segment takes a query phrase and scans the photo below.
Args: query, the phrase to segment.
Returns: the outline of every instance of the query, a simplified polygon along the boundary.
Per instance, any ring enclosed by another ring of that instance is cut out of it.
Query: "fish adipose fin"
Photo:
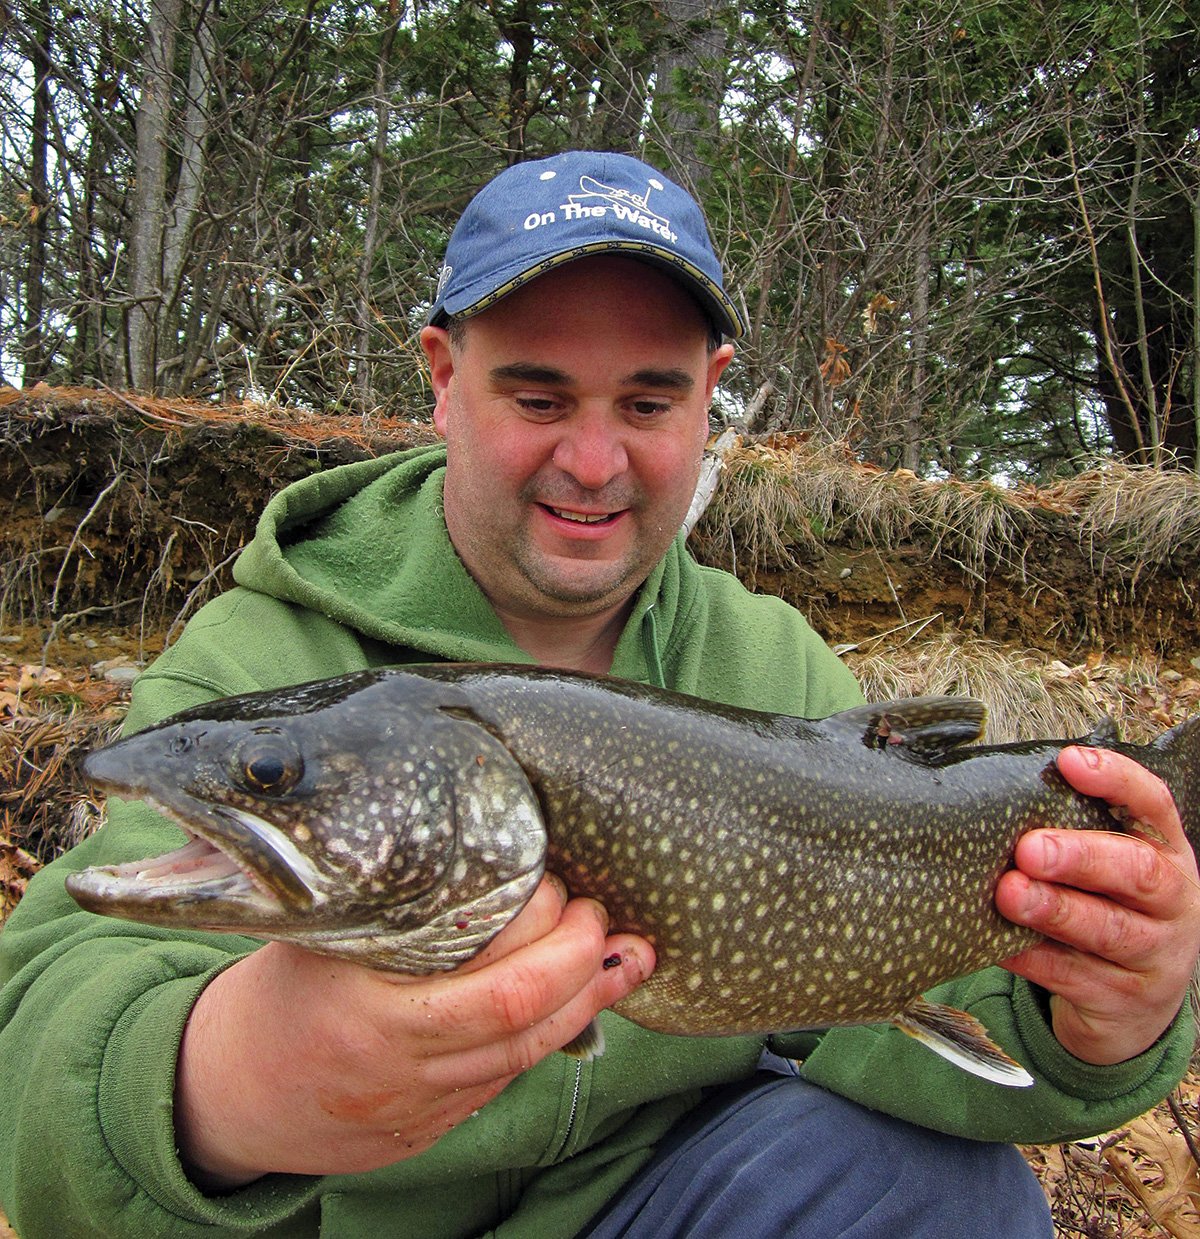
[[[868,748],[893,748],[903,755],[934,763],[957,746],[977,740],[982,736],[986,721],[986,706],[974,697],[929,696],[903,699],[866,705],[836,714],[826,722],[853,728]]]
[[[894,1026],[925,1045],[939,1055],[970,1073],[999,1084],[1011,1087],[1028,1087],[1034,1083],[1033,1077],[992,1040],[984,1027],[974,1016],[955,1008],[918,999],[891,1021]]]
[[[1120,738],[1118,726],[1111,716],[1105,715],[1100,718],[1093,727],[1091,731],[1081,742],[1095,747],[1110,747],[1119,742]]]

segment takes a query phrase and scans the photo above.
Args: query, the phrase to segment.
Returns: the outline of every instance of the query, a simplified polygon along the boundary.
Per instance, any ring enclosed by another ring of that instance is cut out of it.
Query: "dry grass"
[[[398,443],[429,442],[438,438],[430,425],[377,413],[366,419],[360,415],[334,414],[245,400],[231,403],[156,397],[142,393],[88,388],[54,387],[41,383],[30,389],[0,388],[0,406],[7,418],[35,420],[60,414],[116,418],[130,414],[144,423],[175,432],[194,426],[250,424],[279,432],[283,438],[317,444],[346,439],[368,452],[393,450]]]
[[[1144,742],[1200,707],[1200,682],[1165,673],[1164,680],[1152,659],[1105,659],[1096,654],[1073,666],[1036,651],[1008,649],[990,640],[963,636],[950,631],[905,642],[899,633],[845,650],[845,658],[871,701],[929,693],[974,696],[988,704],[987,741],[996,742],[1043,737],[1085,736],[1103,716],[1112,718],[1129,741]]]
[[[1096,556],[1112,556],[1135,575],[1145,567],[1167,564],[1182,547],[1200,545],[1200,475],[1183,471],[1165,471],[1152,468],[1110,465],[1088,472],[1055,489],[1067,505],[1079,515],[1080,543]]]
[[[775,435],[759,441],[745,441],[731,453],[722,484],[697,533],[703,555],[728,564],[735,546],[739,569],[754,573],[769,567],[792,568],[826,542],[842,540],[888,549],[915,538],[977,577],[990,565],[1002,563],[1019,570],[1031,545],[1050,525],[1132,581],[1147,567],[1163,565],[1181,550],[1200,550],[1200,477],[1193,473],[1132,467],[1113,463],[1047,489],[999,487],[988,482],[926,481],[905,470],[886,471],[857,461],[846,445],[823,443],[798,435]]]

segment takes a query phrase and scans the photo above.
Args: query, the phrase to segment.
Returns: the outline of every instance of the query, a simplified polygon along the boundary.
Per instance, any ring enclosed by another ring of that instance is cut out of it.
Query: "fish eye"
[[[298,783],[304,772],[303,760],[294,746],[282,736],[275,734],[256,734],[241,744],[236,751],[234,762],[234,775],[243,787],[252,792],[271,795],[282,795],[289,791]]]

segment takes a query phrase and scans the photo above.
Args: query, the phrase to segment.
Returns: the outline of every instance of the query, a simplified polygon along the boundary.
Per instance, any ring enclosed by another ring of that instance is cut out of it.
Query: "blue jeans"
[[[1044,1193],[1022,1157],[1013,1146],[969,1141],[929,1131],[862,1107],[799,1079],[761,1072],[751,1080],[726,1088],[702,1104],[674,1131],[649,1164],[584,1232],[586,1239],[947,1239],[1051,1239],[1055,1232]]]

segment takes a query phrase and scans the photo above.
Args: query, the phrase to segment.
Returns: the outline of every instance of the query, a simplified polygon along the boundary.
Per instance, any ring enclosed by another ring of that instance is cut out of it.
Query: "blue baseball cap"
[[[743,335],[744,327],[737,307],[724,290],[722,269],[710,241],[703,213],[690,194],[652,167],[630,156],[608,152],[570,151],[545,159],[520,163],[501,172],[472,198],[451,234],[428,322],[442,327],[450,316],[467,317],[481,312],[526,283],[565,263],[593,255],[622,254],[660,267],[694,297],[719,333],[732,337]]]

